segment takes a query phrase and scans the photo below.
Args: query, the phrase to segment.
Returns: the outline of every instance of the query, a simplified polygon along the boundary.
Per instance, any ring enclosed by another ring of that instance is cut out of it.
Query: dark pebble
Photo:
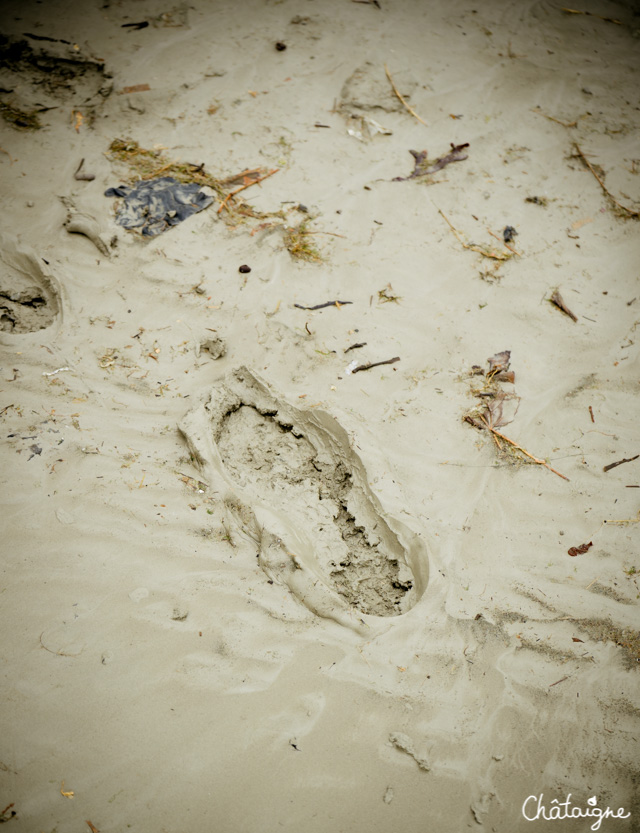
[[[250,273],[252,268],[247,265],[241,265],[239,268],[239,272],[244,274],[245,273]]]
[[[285,43],[281,42],[277,42],[275,45],[276,50],[280,51],[284,51],[287,47]]]

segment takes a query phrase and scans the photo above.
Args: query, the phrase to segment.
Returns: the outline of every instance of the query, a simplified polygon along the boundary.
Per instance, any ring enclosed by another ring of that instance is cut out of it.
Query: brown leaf
[[[584,643],[584,640],[583,640],[579,638],[573,637],[572,640],[575,643]]]
[[[582,544],[577,547],[573,547],[568,550],[568,554],[573,557],[577,556],[577,555],[586,553],[594,544],[590,542],[586,544]]]
[[[506,350],[496,354],[488,359],[489,367],[488,375],[492,376],[503,371],[508,371],[510,360],[510,350]]]

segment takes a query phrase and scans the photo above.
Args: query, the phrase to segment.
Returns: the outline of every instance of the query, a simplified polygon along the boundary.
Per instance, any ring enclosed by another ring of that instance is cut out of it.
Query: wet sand
[[[5,204],[0,257],[0,339],[4,555],[0,591],[3,640],[0,793],[12,831],[327,832],[588,831],[598,816],[545,821],[537,803],[615,812],[632,815],[602,820],[602,831],[634,831],[638,824],[639,499],[638,369],[640,160],[637,103],[640,18],[632,4],[590,0],[573,14],[552,3],[364,2],[305,0],[194,3],[172,8],[157,1],[77,3],[5,3],[1,30],[14,45],[1,72],[0,173]],[[209,207],[151,239],[121,227],[106,189],[129,183],[132,169],[108,152],[116,138],[159,153],[226,184]],[[432,164],[467,142],[463,158],[412,180],[416,150]],[[489,358],[508,349],[513,381],[491,378]],[[478,420],[480,416],[547,466],[533,462]],[[577,321],[548,301],[557,289]],[[74,179],[81,158],[90,180]],[[24,129],[34,111],[42,127]],[[518,232],[505,246],[504,228]]]

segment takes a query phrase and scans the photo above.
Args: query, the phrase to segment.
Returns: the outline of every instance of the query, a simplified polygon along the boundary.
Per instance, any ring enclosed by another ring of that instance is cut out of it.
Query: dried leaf
[[[549,300],[553,304],[572,319],[576,323],[578,320],[577,316],[567,307],[559,291],[556,289],[551,296]]]
[[[509,350],[506,350],[496,354],[488,359],[489,367],[488,376],[492,376],[503,371],[507,371],[509,367],[511,354]]]

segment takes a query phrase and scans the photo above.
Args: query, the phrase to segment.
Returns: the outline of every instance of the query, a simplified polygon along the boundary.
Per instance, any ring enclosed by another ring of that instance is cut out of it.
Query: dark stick
[[[358,366],[351,371],[353,375],[358,372],[368,370],[378,366],[392,364],[400,361],[400,357],[395,357],[390,359],[376,362],[363,364]]]
[[[631,458],[626,458],[603,467],[603,471],[606,472],[622,464],[634,461],[640,457],[640,453]]]
[[[354,302],[346,301],[341,301],[337,300],[310,306],[304,306],[296,303],[293,307],[300,309],[310,311],[318,310],[324,308],[334,306],[338,307],[345,305],[351,304]]]
[[[363,347],[368,343],[355,343],[350,346],[344,350],[344,354],[348,353],[350,350]]]

